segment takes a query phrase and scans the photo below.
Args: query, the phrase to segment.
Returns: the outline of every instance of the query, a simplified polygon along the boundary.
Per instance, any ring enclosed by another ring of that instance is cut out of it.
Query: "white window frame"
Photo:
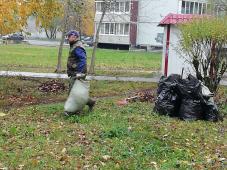
[[[105,12],[108,13],[125,14],[123,13],[127,14],[130,13],[131,9],[131,1],[129,0],[125,1],[115,1],[118,3],[118,7],[119,11],[116,11],[116,3],[112,2],[114,3],[112,3],[111,4],[110,9]],[[101,8],[102,8],[101,3],[105,3],[104,2],[100,0],[101,1],[95,1],[96,12],[97,14],[101,14],[102,13],[101,9],[98,10],[98,12],[97,10],[98,8],[97,7],[98,5],[96,4],[100,3],[99,9],[100,8]],[[126,3],[127,3],[129,4],[129,8],[127,12],[126,9]],[[120,6],[121,8],[120,4],[123,3],[123,11],[120,10]],[[112,6],[114,4],[113,8]]]
[[[179,13],[184,14],[197,14],[202,15],[207,13],[209,4],[205,2],[201,2],[193,0],[188,1],[186,0],[182,0],[180,1],[179,2]],[[185,6],[185,8],[181,8],[183,7],[183,2]],[[193,5],[192,9],[191,10],[191,5]]]
[[[115,23],[110,23],[110,26],[109,35],[115,35]],[[111,29],[113,29],[113,32],[111,32]]]
[[[125,13],[129,13],[131,8],[131,2],[129,1],[125,1]],[[129,4],[128,11],[126,11],[126,3],[128,3]]]
[[[179,2],[179,13],[184,14],[197,14],[202,15],[207,13],[208,9],[208,3],[196,1],[194,0],[186,1],[188,0],[182,0],[180,1]],[[181,8],[183,7],[183,1],[185,5],[185,8]],[[193,3],[193,7],[191,11],[191,6]]]
[[[125,36],[129,36],[130,26],[130,24],[129,23],[125,23],[124,26],[124,34]],[[128,25],[128,27],[127,34],[125,34],[126,29],[126,25]]]
[[[117,23],[109,22],[105,22],[104,24],[103,22],[100,28],[100,33],[98,34],[103,35],[109,36],[107,35],[116,36],[129,36],[130,34],[130,23]],[[125,34],[126,24],[128,24],[128,34]],[[109,24],[108,31],[106,29],[106,24]],[[96,23],[96,31],[98,27],[98,23]],[[113,33],[111,33],[111,28],[113,28]],[[122,29],[123,29],[122,31],[120,30],[121,26],[123,26]]]
[[[95,1],[95,7],[96,7],[95,11],[97,14],[101,14],[102,13],[101,9],[102,11],[102,5],[101,4],[104,3],[104,2],[100,0],[101,1]],[[97,11],[97,3],[100,3],[100,5],[101,10],[99,11]]]
[[[100,29],[100,34],[105,34],[105,25],[106,24],[102,23]]]
[[[104,28],[104,33],[105,35],[109,35],[110,33],[110,23],[104,23],[105,27],[104,25],[105,30]],[[106,29],[107,27],[108,25],[108,29]]]

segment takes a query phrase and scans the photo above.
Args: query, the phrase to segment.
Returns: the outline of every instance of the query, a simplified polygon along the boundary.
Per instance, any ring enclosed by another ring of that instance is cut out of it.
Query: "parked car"
[[[10,35],[3,35],[2,38],[2,40],[6,40],[9,36]]]
[[[83,42],[89,46],[93,46],[94,41],[93,43],[93,37],[85,37],[83,40]]]
[[[20,41],[24,40],[24,36],[22,34],[18,33],[12,33],[14,34],[10,34],[3,36],[2,37],[3,40],[15,40]]]
[[[93,46],[93,37],[81,35],[81,38],[80,39],[83,44],[85,44],[86,47],[86,45],[89,46]],[[64,42],[67,44],[69,43],[68,40],[68,38],[66,37]]]

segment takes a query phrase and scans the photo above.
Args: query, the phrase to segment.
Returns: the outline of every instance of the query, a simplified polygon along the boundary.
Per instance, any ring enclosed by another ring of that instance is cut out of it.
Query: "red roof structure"
[[[169,14],[165,17],[165,18],[160,21],[159,26],[163,26],[172,24],[172,25],[186,22],[190,21],[194,18],[200,18],[204,17],[204,15],[200,15],[186,14],[175,14],[171,13]]]

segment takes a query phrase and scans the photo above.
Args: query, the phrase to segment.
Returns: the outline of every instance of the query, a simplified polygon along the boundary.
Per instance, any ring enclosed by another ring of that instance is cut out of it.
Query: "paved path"
[[[16,76],[30,77],[37,78],[53,78],[68,79],[68,76],[66,74],[48,73],[39,73],[27,72],[23,72],[5,71],[0,71],[0,76],[11,76],[9,77]],[[86,76],[87,80],[101,80],[118,81],[123,81],[140,82],[157,82],[159,81],[159,77],[150,78],[134,77],[124,77],[106,76]]]
[[[59,46],[60,45],[60,41],[56,41],[44,40],[31,40],[29,39],[25,41],[29,42],[27,43],[31,45],[46,46]],[[70,46],[68,44],[64,43],[64,46]]]
[[[53,78],[68,79],[68,77],[66,74],[48,73],[40,73],[26,72],[22,72],[4,71],[0,71],[0,76],[11,76],[9,77],[16,76],[32,77],[35,78]],[[159,76],[151,78],[133,77],[124,77],[106,76],[87,76],[87,80],[101,80],[118,81],[122,81],[139,82],[158,82],[160,78]],[[227,79],[223,79],[220,84],[226,86],[227,86]]]

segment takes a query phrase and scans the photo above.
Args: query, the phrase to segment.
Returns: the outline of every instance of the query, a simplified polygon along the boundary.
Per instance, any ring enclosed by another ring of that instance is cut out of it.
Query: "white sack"
[[[66,102],[65,101],[64,109],[65,111],[74,113],[83,109],[83,108],[86,104],[88,102],[89,96],[89,83],[88,81],[76,80],[71,90],[68,98]]]

